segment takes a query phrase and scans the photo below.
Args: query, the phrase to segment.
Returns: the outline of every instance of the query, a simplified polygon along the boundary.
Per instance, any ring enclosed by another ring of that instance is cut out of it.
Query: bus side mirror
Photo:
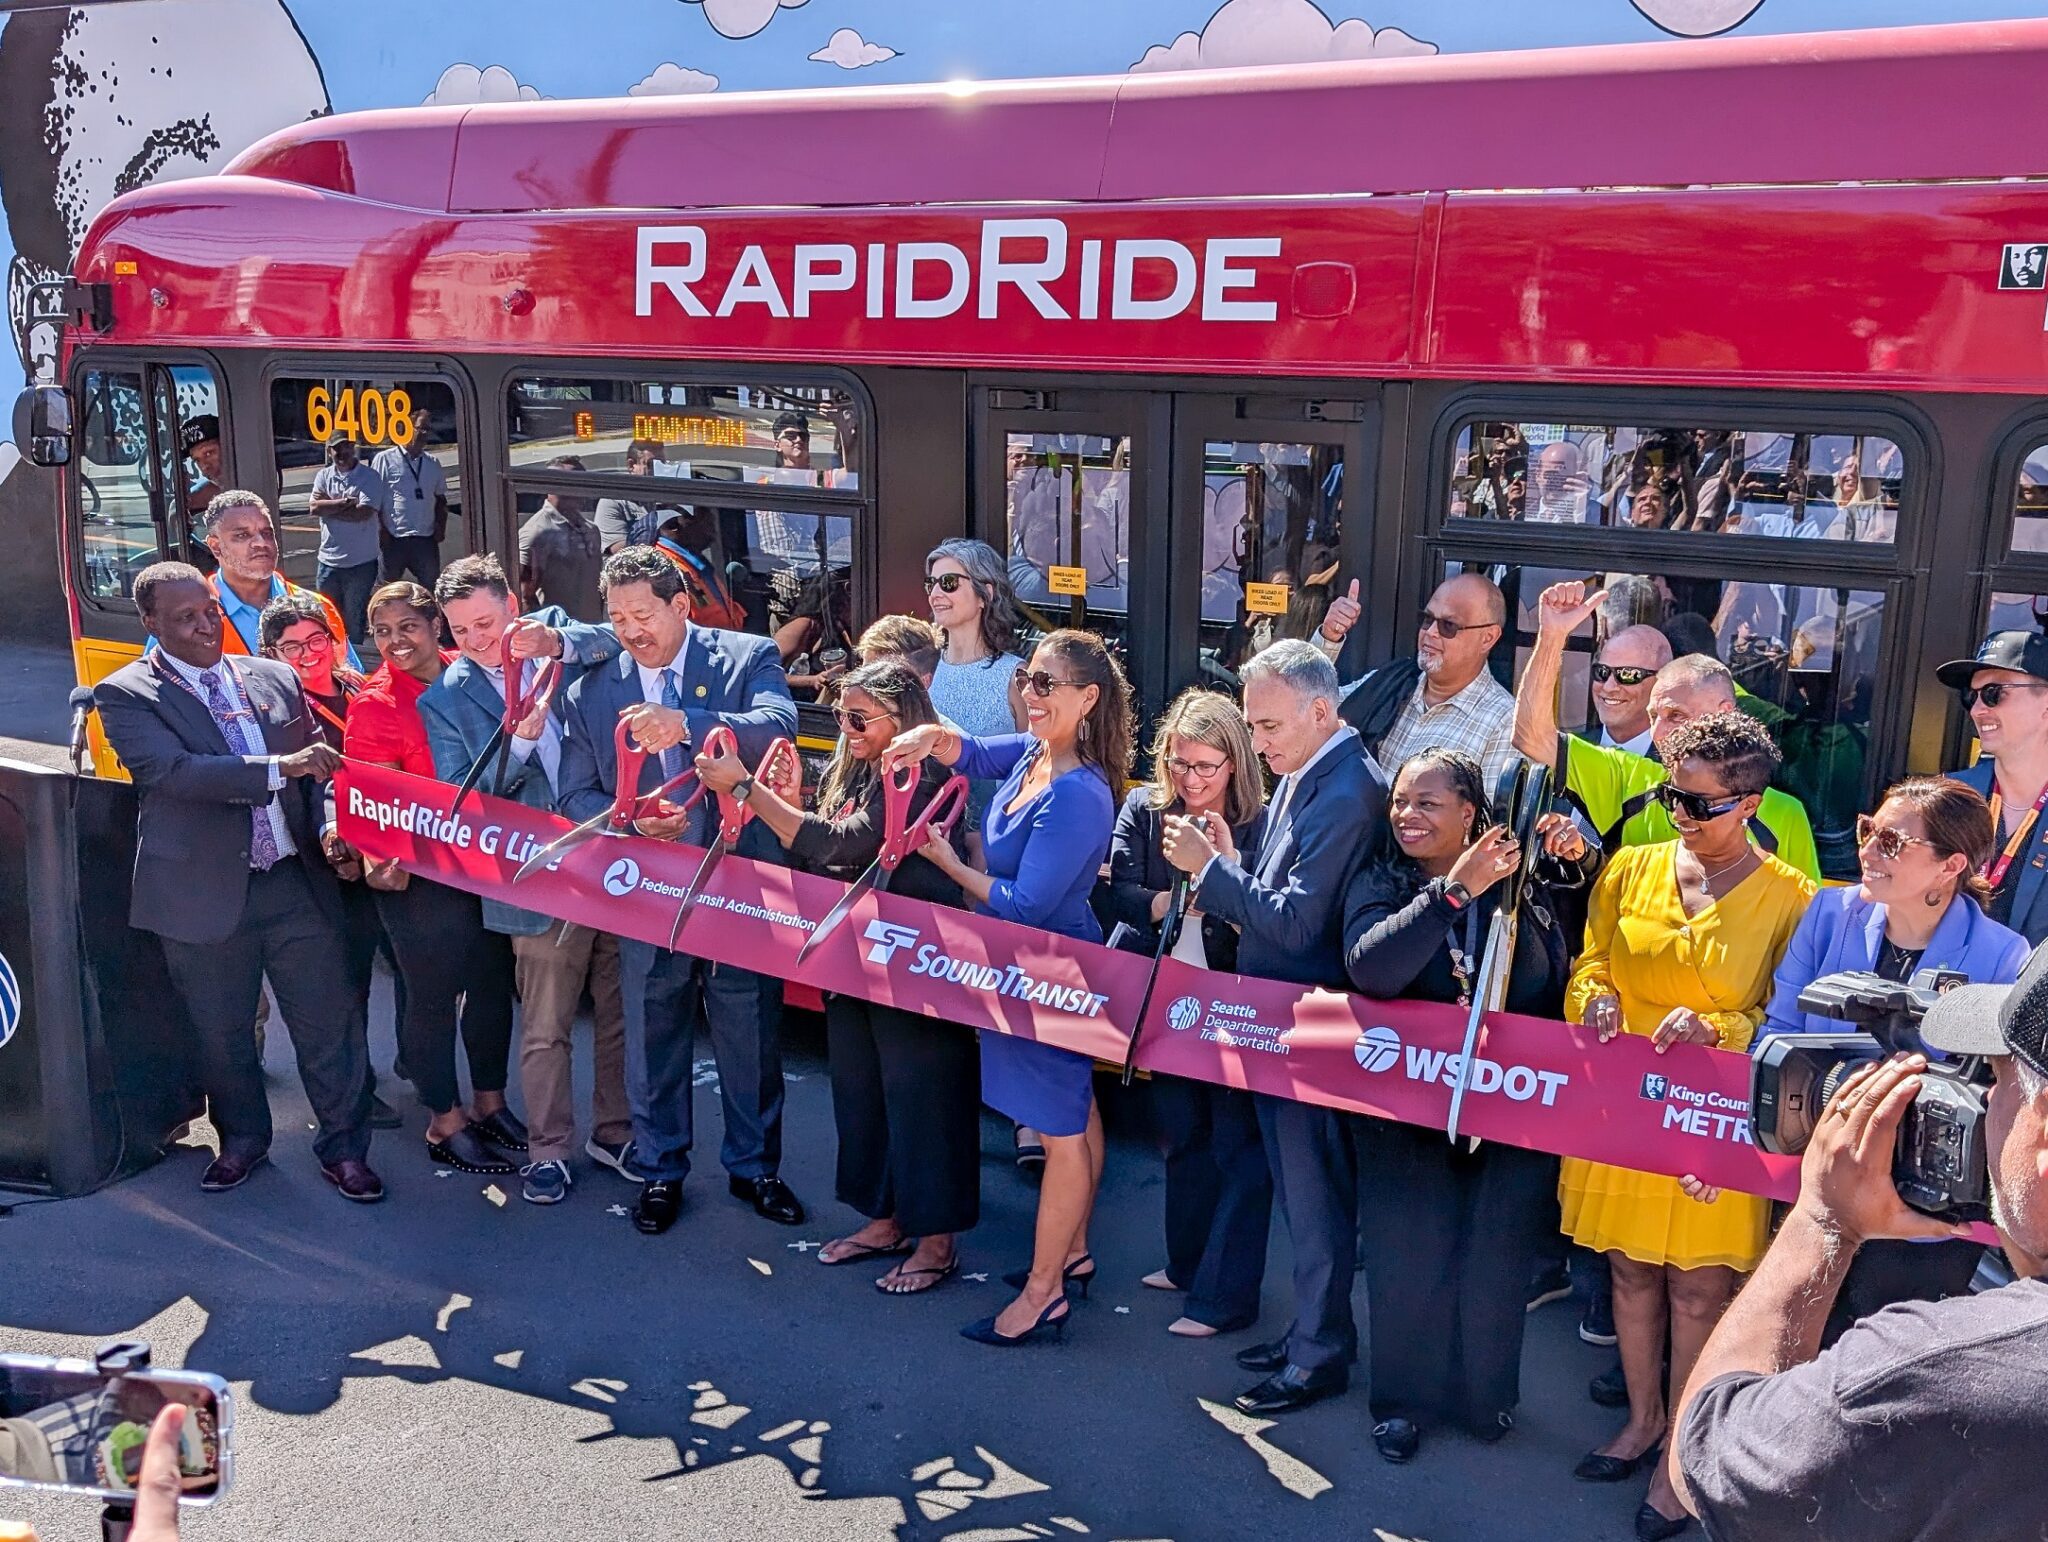
[[[27,386],[17,397],[13,419],[14,437],[18,449],[32,464],[47,468],[61,467],[70,463],[72,453],[73,409],[69,392],[64,387],[44,384]]]

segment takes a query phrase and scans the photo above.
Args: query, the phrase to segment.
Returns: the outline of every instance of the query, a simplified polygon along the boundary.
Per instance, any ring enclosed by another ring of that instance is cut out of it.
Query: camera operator
[[[2013,987],[1967,986],[1952,990],[1930,1009],[1920,1028],[1926,1043],[1947,1055],[1990,1056],[1995,1075],[1986,1117],[1993,1211],[2019,1281],[1984,1294],[1889,1306],[1818,1353],[1823,1324],[1859,1247],[1869,1240],[1949,1237],[1962,1230],[1907,1208],[1890,1177],[1899,1126],[1920,1087],[1924,1057],[1904,1057],[1858,1070],[1831,1100],[1802,1159],[1800,1197],[1757,1271],[1710,1336],[1680,1401],[1671,1460],[1678,1493],[1713,1539],[1845,1538],[2008,1537],[2032,1534],[2042,1517],[2040,1455],[2048,1436],[2048,1088],[2048,951],[2037,952]]]

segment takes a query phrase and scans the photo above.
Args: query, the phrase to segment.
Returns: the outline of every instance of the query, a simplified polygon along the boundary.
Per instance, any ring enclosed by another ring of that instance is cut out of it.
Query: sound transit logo
[[[637,891],[642,875],[636,861],[630,857],[620,857],[606,870],[602,882],[606,891],[617,898]]]
[[[920,935],[917,930],[878,919],[869,922],[864,933],[865,939],[872,944],[866,955],[868,961],[886,966],[898,950],[916,944]]]

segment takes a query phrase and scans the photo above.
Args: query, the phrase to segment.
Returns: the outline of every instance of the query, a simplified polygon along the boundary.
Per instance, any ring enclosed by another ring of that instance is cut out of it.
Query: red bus
[[[375,449],[409,430],[412,407],[453,491],[447,550],[516,551],[518,526],[548,497],[647,504],[730,581],[750,623],[809,647],[886,609],[920,610],[922,556],[940,538],[973,533],[998,547],[1039,620],[1091,625],[1116,640],[1148,712],[1278,635],[1303,635],[1354,577],[1369,600],[1344,671],[1411,648],[1420,601],[1447,569],[1491,571],[1512,601],[1498,670],[1511,674],[1544,582],[1600,574],[1619,620],[1654,619],[1724,657],[1785,744],[1787,785],[1809,802],[1830,870],[1852,869],[1851,819],[1888,777],[1960,754],[1966,724],[1928,666],[2048,611],[2048,202],[2034,158],[2048,123],[2048,22],[2032,21],[1068,81],[412,109],[314,119],[253,146],[224,173],[125,194],[95,221],[61,294],[67,400],[30,400],[24,419],[72,410],[35,455],[66,458],[63,552],[82,680],[94,680],[140,645],[128,590],[142,564],[193,548],[181,425],[218,416],[229,483],[256,488],[281,511],[288,576],[312,584],[318,531],[306,504],[324,433],[341,426]],[[1565,682],[1566,721],[1587,719],[1583,653]],[[655,447],[654,482],[626,470],[635,440]]]

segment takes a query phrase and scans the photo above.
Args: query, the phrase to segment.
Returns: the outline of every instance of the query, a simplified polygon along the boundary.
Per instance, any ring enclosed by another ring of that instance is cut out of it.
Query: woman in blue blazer
[[[1774,993],[1756,1043],[1773,1033],[1846,1032],[1844,1022],[1800,1011],[1798,994],[1815,980],[1840,971],[1871,971],[1900,982],[1927,967],[1958,971],[1978,984],[2007,984],[2015,980],[2030,951],[2024,936],[1988,918],[1982,907],[1989,890],[1980,872],[1994,852],[1994,827],[1988,804],[1979,792],[1951,778],[1911,777],[1891,787],[1875,815],[1858,818],[1859,885],[1823,889],[1814,897],[1775,974]],[[1828,1342],[1860,1318],[1896,1301],[1938,1299],[1966,1292],[1982,1249],[1961,1240],[1924,1243],[1884,1241],[1860,1249],[1826,1327]]]

